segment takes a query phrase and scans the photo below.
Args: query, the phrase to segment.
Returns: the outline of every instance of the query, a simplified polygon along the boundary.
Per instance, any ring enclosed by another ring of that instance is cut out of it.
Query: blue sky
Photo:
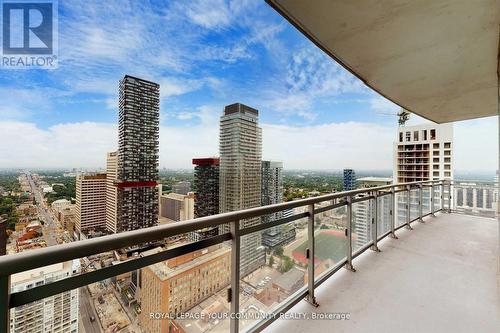
[[[0,85],[0,142],[0,167],[104,167],[105,152],[116,148],[117,99],[118,82],[125,73],[158,82],[161,86],[161,166],[175,168],[190,167],[190,157],[216,155],[218,150],[218,119],[224,105],[238,101],[259,109],[264,135],[264,158],[280,159],[290,168],[340,169],[347,166],[363,169],[392,169],[392,143],[396,128],[396,117],[382,114],[398,112],[398,107],[377,95],[314,46],[263,1],[59,1],[59,68],[54,70],[2,70]],[[481,156],[496,154],[496,122],[492,119],[457,124],[456,135],[476,130],[487,136],[488,144]],[[496,169],[496,158],[474,164],[464,150],[457,155],[456,167],[460,169]],[[461,140],[468,143],[472,138],[464,136]]]

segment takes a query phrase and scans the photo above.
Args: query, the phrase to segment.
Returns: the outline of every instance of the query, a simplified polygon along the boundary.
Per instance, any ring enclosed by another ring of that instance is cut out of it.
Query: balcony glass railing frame
[[[227,241],[231,241],[231,281],[228,295],[230,299],[230,332],[235,333],[239,331],[239,311],[240,257],[241,237],[256,232],[301,219],[307,218],[308,238],[307,261],[308,284],[293,294],[267,317],[247,330],[251,332],[259,332],[304,298],[316,307],[315,289],[343,267],[355,272],[352,260],[368,249],[378,251],[378,242],[388,236],[396,238],[396,231],[403,227],[411,229],[411,223],[417,221],[423,222],[422,217],[441,211],[451,212],[451,182],[444,180],[433,180],[398,184],[333,193],[315,197],[199,218],[174,224],[162,225],[49,247],[0,257],[0,332],[9,332],[10,324],[10,309],[110,278],[185,254]],[[202,229],[221,225],[230,223],[230,232],[149,255],[92,271],[86,272],[20,292],[11,293],[11,275],[29,270],[139,244],[156,241]],[[346,257],[315,279],[314,263],[315,251],[314,217],[320,213],[336,209],[344,206],[347,210],[347,225],[345,231],[348,246]],[[373,199],[374,205],[371,221],[371,241],[354,252],[352,244],[353,221],[352,204]],[[409,199],[406,206],[407,212],[406,223],[396,226],[396,193],[405,193],[410,199],[410,190],[419,189],[419,216],[412,220],[409,213]],[[240,228],[240,220],[258,217],[297,207],[308,207],[304,212],[270,222],[244,228]],[[379,235],[378,228],[378,197],[391,196],[390,229]],[[424,186],[430,188],[430,213],[422,215],[422,190]],[[434,206],[434,193],[436,187],[440,188],[441,204],[439,208]],[[328,201],[332,203],[317,209],[314,205]],[[448,207],[444,207],[443,193],[447,194]]]

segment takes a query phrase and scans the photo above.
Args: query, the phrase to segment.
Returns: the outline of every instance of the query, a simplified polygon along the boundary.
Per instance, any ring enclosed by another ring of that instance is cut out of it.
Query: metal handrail
[[[238,291],[240,238],[245,235],[299,219],[308,217],[309,265],[313,268],[314,248],[314,216],[318,213],[346,206],[350,212],[353,203],[374,199],[377,208],[376,198],[385,195],[392,195],[391,222],[391,230],[385,233],[382,238],[388,235],[395,237],[394,231],[405,225],[411,228],[409,214],[405,224],[395,227],[395,194],[401,192],[409,192],[414,187],[421,190],[423,186],[429,186],[432,190],[436,186],[451,186],[451,182],[444,180],[433,180],[380,186],[328,194],[320,196],[204,217],[173,224],[152,227],[49,247],[0,257],[0,331],[9,332],[9,309],[80,287],[171,258],[230,240],[232,244],[231,275],[231,313],[239,313]],[[10,276],[17,273],[125,247],[159,240],[209,227],[219,226],[228,223],[231,227],[231,232],[207,239],[166,250],[156,254],[129,260],[114,266],[107,267],[94,271],[72,276],[68,278],[20,292],[10,293]],[[274,221],[241,229],[239,221],[304,206],[309,207],[306,212]],[[346,267],[353,270],[352,259],[371,246],[376,251],[379,238],[377,234],[377,214],[371,224],[375,223],[373,239],[366,247],[353,254],[351,236],[352,214],[349,214],[349,221],[346,232],[348,236],[348,252],[346,256]],[[316,305],[314,294],[316,283],[314,277],[314,269],[308,269],[309,282],[306,292],[308,302]],[[347,200],[316,209],[314,204],[343,198]],[[238,332],[238,318],[231,318],[231,332]],[[418,219],[423,217],[421,208]],[[369,194],[365,196],[356,198],[360,194]],[[259,330],[260,325],[256,325],[255,329]],[[421,198],[418,205],[422,206]],[[432,207],[431,214],[439,210],[434,211]],[[435,199],[431,197],[432,204]]]

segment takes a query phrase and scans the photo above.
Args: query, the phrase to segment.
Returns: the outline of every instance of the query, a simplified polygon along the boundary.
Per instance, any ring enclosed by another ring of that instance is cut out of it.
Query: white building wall
[[[75,289],[15,308],[10,310],[10,319],[11,317],[10,330],[13,333],[50,333],[54,332],[67,333],[74,333],[78,332],[78,308],[79,302],[78,293],[78,289]],[[11,292],[18,292],[27,290],[49,283],[66,278],[79,272],[80,267],[78,259],[64,263],[60,263],[12,275],[11,286]]]

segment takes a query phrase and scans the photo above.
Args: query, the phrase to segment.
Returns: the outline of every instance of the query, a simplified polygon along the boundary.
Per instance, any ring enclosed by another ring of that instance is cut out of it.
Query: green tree
[[[284,257],[283,259],[282,257],[281,268],[281,272],[284,273],[288,271],[294,267],[294,262],[288,257]]]
[[[274,265],[275,261],[273,256],[270,256],[269,262],[269,266],[272,267]]]

